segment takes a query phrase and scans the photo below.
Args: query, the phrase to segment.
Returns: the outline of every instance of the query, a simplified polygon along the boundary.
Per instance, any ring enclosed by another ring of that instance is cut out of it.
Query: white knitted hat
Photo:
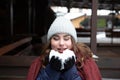
[[[66,17],[61,16],[59,17],[57,17],[51,25],[48,31],[47,38],[48,41],[54,34],[61,33],[66,33],[72,36],[75,40],[77,43],[77,36],[75,28],[70,20],[65,18]]]

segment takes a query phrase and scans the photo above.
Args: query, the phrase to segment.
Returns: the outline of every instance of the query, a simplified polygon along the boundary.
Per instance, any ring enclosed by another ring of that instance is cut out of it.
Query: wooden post
[[[11,31],[11,35],[12,37],[14,33],[13,30],[13,0],[10,0],[10,23],[11,29],[10,33]]]
[[[90,43],[91,49],[92,50],[94,54],[96,54],[97,48],[96,34],[97,32],[97,4],[98,0],[92,0],[92,9],[91,22],[91,39]]]

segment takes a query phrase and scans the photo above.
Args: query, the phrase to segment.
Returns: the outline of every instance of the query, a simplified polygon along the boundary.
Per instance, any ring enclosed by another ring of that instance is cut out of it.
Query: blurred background
[[[26,74],[27,76],[28,69],[31,63],[36,57],[40,56],[43,46],[46,42],[46,37],[47,31],[54,19],[58,16],[64,16],[72,21],[72,22],[76,29],[78,38],[78,42],[81,42],[86,44],[90,47],[94,54],[94,57],[103,77],[103,80],[114,80],[112,79],[120,80],[120,48],[120,1],[118,0],[0,0],[0,80],[25,80]]]

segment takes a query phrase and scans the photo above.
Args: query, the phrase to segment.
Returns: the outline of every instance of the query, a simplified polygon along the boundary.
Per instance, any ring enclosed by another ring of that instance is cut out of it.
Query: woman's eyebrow
[[[71,35],[68,34],[64,34],[63,37],[67,37]],[[58,37],[59,35],[58,34],[54,34],[53,37]]]
[[[59,35],[55,34],[52,36],[55,37]]]
[[[67,34],[65,35],[63,36],[66,37],[70,36],[71,35]]]

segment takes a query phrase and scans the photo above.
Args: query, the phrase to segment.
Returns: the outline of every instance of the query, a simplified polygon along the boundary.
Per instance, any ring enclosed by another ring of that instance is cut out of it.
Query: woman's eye
[[[66,41],[70,39],[70,37],[64,37],[65,42]]]
[[[59,37],[53,37],[54,40],[59,40]]]

